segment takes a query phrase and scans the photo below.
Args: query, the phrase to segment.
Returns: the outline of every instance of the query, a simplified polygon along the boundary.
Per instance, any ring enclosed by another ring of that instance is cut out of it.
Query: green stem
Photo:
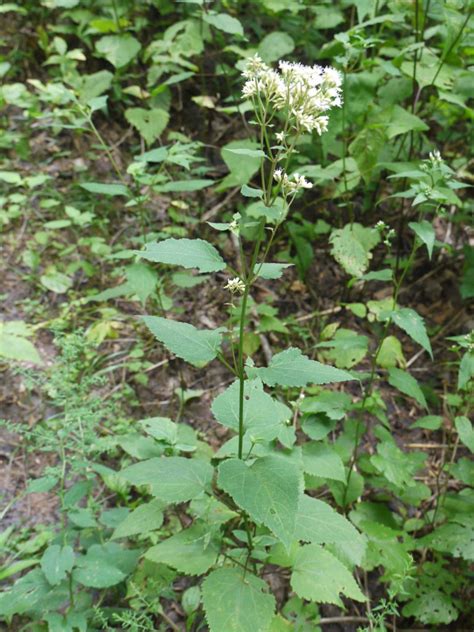
[[[239,425],[238,448],[238,458],[243,459],[243,447],[244,425],[244,389],[245,385],[244,352],[244,333],[247,304],[250,288],[250,284],[246,283],[244,292],[242,298],[240,318],[239,329],[238,365],[239,385]]]

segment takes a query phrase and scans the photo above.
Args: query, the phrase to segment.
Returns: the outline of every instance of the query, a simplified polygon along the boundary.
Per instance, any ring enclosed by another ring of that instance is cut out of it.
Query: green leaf
[[[336,260],[349,275],[356,277],[362,277],[368,267],[372,257],[371,250],[380,242],[380,235],[378,231],[372,228],[368,228],[356,223],[351,225],[347,224],[343,229],[334,229],[330,234],[331,252]]]
[[[138,131],[148,145],[161,136],[169,121],[169,114],[165,110],[157,108],[150,109],[140,108],[128,108],[125,112],[125,117]]]
[[[415,617],[415,619],[425,625],[430,625],[438,626],[441,624],[448,624],[458,619],[459,613],[454,605],[451,596],[439,590],[432,590],[428,593],[424,593],[412,600],[403,607],[402,614],[407,617]]]
[[[227,153],[234,154],[241,156],[253,158],[265,158],[266,154],[262,150],[258,149],[238,148],[231,149],[233,148],[226,147],[225,149]]]
[[[43,286],[47,289],[53,292],[58,294],[62,294],[72,287],[72,279],[65,274],[56,271],[52,271],[45,274],[41,275],[40,280]]]
[[[291,585],[296,594],[303,599],[320,603],[331,603],[342,607],[342,602],[339,596],[341,593],[351,599],[362,602],[367,601],[349,571],[339,560],[326,550],[316,544],[309,544],[299,548],[295,558],[291,580]]]
[[[244,34],[243,28],[241,22],[236,18],[224,13],[215,14],[203,13],[204,21],[218,29],[226,33],[233,35],[238,35],[243,36]]]
[[[0,322],[0,357],[4,357],[13,360],[31,362],[37,364],[42,364],[42,361],[35,347],[26,337],[30,335],[30,331],[23,321],[8,321],[4,323]]]
[[[125,66],[136,57],[141,48],[140,42],[135,38],[127,33],[122,35],[114,35],[104,36],[96,42],[96,50],[103,56],[116,68],[121,68]]]
[[[277,279],[281,277],[285,269],[292,267],[293,264],[267,263],[263,263],[261,264],[257,263],[254,268],[253,273],[262,278],[267,279]]]
[[[163,522],[163,503],[157,499],[153,501],[143,504],[127,515],[125,519],[117,526],[112,535],[112,539],[128,537],[141,534],[145,534],[160,528]]]
[[[130,291],[138,296],[141,302],[144,304],[149,296],[155,291],[157,280],[157,275],[155,271],[145,264],[137,263],[126,268],[127,284]]]
[[[424,395],[416,379],[407,372],[397,368],[391,368],[389,371],[389,384],[396,388],[401,392],[415,399],[423,407],[427,408],[427,403]]]
[[[383,341],[376,359],[376,364],[384,368],[389,368],[397,366],[397,364],[402,367],[406,367],[406,362],[400,341],[395,336],[387,336]]]
[[[249,431],[252,436],[271,440],[277,437],[283,423],[291,417],[291,410],[283,404],[277,401],[264,391],[260,380],[247,380],[244,385],[244,430]],[[212,411],[216,419],[225,426],[237,431],[239,427],[239,381],[235,382],[213,400]]]
[[[300,500],[296,521],[295,537],[300,540],[317,544],[335,544],[340,546],[354,564],[360,565],[366,548],[366,540],[348,520],[337,512],[328,504],[304,494]]]
[[[74,579],[84,586],[95,588],[107,588],[115,585],[121,582],[132,572],[135,567],[141,552],[140,550],[130,550],[122,549],[117,543],[108,543],[104,545],[94,544],[88,550],[85,556],[77,560],[76,568],[73,573]]]
[[[150,261],[175,265],[179,265],[185,268],[196,268],[203,273],[220,271],[224,269],[226,265],[216,248],[206,241],[199,239],[177,239],[171,238],[160,242],[148,243],[145,250],[137,252],[141,257]]]
[[[276,606],[274,596],[268,593],[268,586],[264,581],[249,572],[245,573],[236,568],[221,568],[212,572],[204,581],[202,585],[202,597],[210,632],[267,632],[273,617]]]
[[[252,373],[261,378],[264,383],[270,386],[276,385],[302,387],[308,384],[319,384],[336,383],[355,379],[350,373],[315,361],[302,354],[301,350],[292,347],[275,355],[267,368],[252,369]]]
[[[57,585],[66,578],[67,574],[72,570],[74,563],[74,550],[69,546],[52,545],[47,548],[42,557],[41,562],[41,568],[49,584],[53,586]]]
[[[467,417],[463,416],[459,416],[455,418],[455,425],[457,432],[458,430],[459,437],[463,444],[474,454],[474,430],[471,421]]]
[[[222,148],[221,152],[222,158],[226,164],[230,172],[218,187],[221,190],[231,187],[247,184],[260,167],[261,161],[261,156],[248,156],[244,159],[234,151],[238,149],[258,150],[258,144],[249,140],[236,140],[229,143]]]
[[[387,480],[402,489],[414,485],[413,476],[413,469],[411,461],[408,454],[406,454],[401,450],[391,441],[384,441],[377,446],[377,453],[370,457],[370,462],[378,471],[384,475]]]
[[[394,323],[408,334],[413,340],[419,344],[433,357],[431,345],[427,333],[423,318],[414,310],[410,308],[404,308],[391,311],[385,311],[380,314],[380,320],[384,321],[391,318]]]
[[[205,365],[216,357],[221,344],[222,328],[214,330],[199,330],[190,324],[154,316],[144,316],[143,321],[156,338],[165,345],[167,349],[179,357],[196,366],[200,367]]]
[[[438,415],[427,415],[417,420],[416,422],[412,424],[411,428],[421,428],[431,430],[437,430],[442,427],[443,421],[443,417]]]
[[[129,192],[126,186],[122,184],[118,184],[112,183],[111,184],[90,182],[91,183],[81,183],[79,186],[89,192],[101,194],[111,196],[120,196],[118,195],[128,196]]]
[[[429,254],[429,258],[431,261],[433,249],[436,237],[434,229],[431,223],[426,220],[423,220],[419,222],[410,222],[409,226],[426,246]]]
[[[357,334],[354,330],[342,328],[337,330],[332,340],[323,342],[315,346],[318,348],[329,348],[329,351],[323,351],[323,358],[335,363],[337,368],[351,368],[362,360],[366,356],[368,348],[368,337]]]
[[[290,54],[294,50],[295,46],[294,40],[286,32],[280,31],[274,31],[267,35],[266,35],[260,43],[258,49],[258,53],[265,62],[268,63],[281,59]]]
[[[345,483],[346,479],[345,472],[342,460],[332,447],[322,443],[311,442],[303,445],[303,463],[304,471],[315,476],[337,480]]]
[[[161,458],[154,458],[129,466],[120,472],[120,477],[137,486],[150,485],[152,495],[168,503],[186,502],[198,496],[210,486],[213,475],[213,469],[210,464],[200,460],[177,457],[163,457]]]
[[[387,133],[389,140],[397,136],[397,135],[404,134],[411,131],[426,131],[430,129],[419,117],[409,112],[403,108],[397,105],[394,105],[392,113],[391,120],[387,128]]]
[[[209,533],[205,526],[199,524],[195,524],[189,528],[179,532],[167,539],[152,547],[145,553],[144,557],[156,563],[164,563],[179,571],[188,575],[200,575],[206,573],[209,569],[216,561],[219,554],[219,549],[218,544],[214,541],[209,542]]]
[[[283,543],[288,549],[294,537],[296,514],[302,490],[302,481],[299,469],[296,464],[288,459],[278,455],[270,455],[256,460],[253,464],[249,465],[239,459],[230,459],[225,461],[219,466],[218,481],[219,486],[232,497],[236,504],[247,512],[253,520],[268,527]]]
[[[154,187],[154,191],[163,193],[174,192],[191,192],[201,190],[215,184],[215,181],[210,179],[192,179],[188,180],[177,180],[168,182],[162,185],[158,185]]]

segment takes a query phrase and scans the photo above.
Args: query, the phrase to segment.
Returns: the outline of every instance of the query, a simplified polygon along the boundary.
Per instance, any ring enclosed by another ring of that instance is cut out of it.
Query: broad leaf
[[[291,36],[287,33],[282,31],[273,31],[265,36],[260,43],[258,49],[259,54],[265,62],[269,63],[283,58],[291,53],[295,47],[295,43]]]
[[[67,574],[72,570],[74,563],[74,551],[70,546],[50,545],[46,550],[41,559],[41,568],[49,584],[53,586],[57,585],[66,578]]]
[[[419,222],[413,222],[409,223],[409,226],[426,246],[428,251],[429,257],[431,260],[436,237],[434,229],[432,224],[426,220],[423,220]]]
[[[125,117],[138,131],[148,145],[161,136],[169,121],[169,115],[165,110],[157,108],[150,109],[140,108],[128,108],[125,112]]]
[[[222,157],[230,172],[224,179],[217,189],[222,190],[234,186],[247,184],[259,168],[261,163],[262,159],[259,155],[242,157],[241,155],[235,154],[235,150],[241,149],[259,151],[257,143],[249,140],[236,140],[229,143],[221,149]]]
[[[397,136],[397,135],[404,134],[411,131],[427,131],[429,128],[419,117],[409,112],[403,108],[397,105],[395,105],[393,109],[391,120],[387,128],[387,133],[389,140]]]
[[[371,251],[380,241],[380,233],[375,229],[365,227],[357,223],[351,225],[347,225],[342,229],[335,229],[331,232],[330,241],[332,246],[331,252],[336,260],[349,275],[356,277],[361,277],[366,271],[372,258]]]
[[[267,632],[274,615],[275,607],[275,600],[272,594],[268,594],[268,586],[264,581],[249,572],[244,575],[243,571],[236,568],[221,568],[212,572],[204,581],[202,585],[203,602],[209,627],[211,632]]]
[[[163,501],[170,503],[185,502],[196,497],[209,487],[212,480],[213,470],[211,465],[203,461],[195,459],[189,459],[182,457],[165,457],[161,458],[154,458],[129,466],[120,472],[120,476],[135,486],[150,485],[152,494]]]
[[[160,242],[150,243],[146,244],[146,249],[137,253],[143,258],[150,261],[175,265],[179,265],[185,268],[196,268],[203,273],[223,270],[226,266],[224,261],[214,246],[204,240],[198,239],[177,239],[171,238]]]
[[[203,525],[195,524],[189,528],[175,534],[169,538],[150,548],[145,554],[145,558],[156,563],[164,563],[179,571],[188,575],[201,575],[208,571],[211,566],[215,563],[219,554],[219,549],[218,544],[214,541],[208,542],[208,532]]]
[[[236,504],[247,512],[253,520],[268,527],[283,543],[288,548],[294,538],[296,515],[302,490],[302,481],[299,469],[296,464],[288,459],[278,455],[272,455],[257,459],[251,466],[238,459],[230,459],[222,463],[219,468],[218,481],[219,486],[232,497]]]
[[[270,386],[276,385],[302,387],[308,384],[324,384],[341,382],[355,379],[350,373],[315,361],[302,354],[301,350],[294,348],[290,348],[273,356],[270,365],[266,368],[252,369],[249,373],[253,373],[262,379],[263,382]]]
[[[76,568],[73,573],[74,579],[84,586],[95,588],[105,588],[116,585],[126,578],[133,570],[141,553],[141,550],[130,550],[122,549],[117,543],[108,543],[104,545],[94,544],[88,550],[85,556],[78,559]]]
[[[160,528],[163,522],[163,503],[157,499],[150,502],[139,506],[133,511],[127,515],[125,519],[116,528],[112,535],[112,539],[122,538],[151,532]]]
[[[415,310],[408,308],[403,308],[396,310],[384,312],[380,314],[380,320],[386,320],[389,318],[399,327],[405,331],[413,340],[419,344],[433,357],[431,346],[423,319]]]
[[[203,17],[204,21],[218,29],[226,33],[233,35],[238,35],[243,36],[244,34],[243,28],[241,22],[236,18],[225,13],[211,14],[204,12]]]
[[[327,478],[340,481],[346,483],[346,478],[343,463],[340,457],[332,447],[322,443],[311,442],[303,445],[303,463],[304,471],[312,475],[323,478]]]
[[[199,330],[190,324],[159,317],[151,316],[144,316],[143,321],[156,338],[166,346],[168,350],[181,358],[194,365],[199,367],[203,366],[212,360],[217,356],[221,344],[222,328],[211,330]]]
[[[455,426],[461,440],[464,445],[474,454],[474,430],[471,421],[467,417],[463,416],[459,416],[455,418]]]
[[[298,551],[295,558],[291,580],[291,585],[296,594],[303,599],[320,603],[330,603],[341,606],[340,593],[349,598],[363,603],[366,599],[348,569],[339,560],[326,550],[316,544],[310,544],[301,547]]]
[[[391,368],[389,371],[389,384],[396,388],[401,392],[415,399],[423,407],[427,408],[427,403],[424,395],[416,379],[407,372],[397,368]]]
[[[99,183],[91,182],[89,183],[81,183],[80,186],[84,189],[91,193],[96,193],[111,196],[128,196],[129,192],[126,186],[122,184],[112,183]]]
[[[293,264],[267,263],[263,263],[261,264],[257,263],[254,268],[254,274],[262,278],[267,279],[277,279],[281,277],[285,269],[292,266]]]
[[[244,429],[250,431],[251,435],[271,440],[278,436],[282,423],[289,419],[291,415],[291,410],[283,404],[277,401],[264,391],[260,380],[246,380],[244,387]],[[215,398],[212,405],[212,411],[217,420],[225,426],[237,431],[239,426],[239,382],[236,381],[222,393]]]
[[[298,540],[318,544],[337,544],[354,564],[360,565],[366,548],[366,540],[348,520],[337,512],[328,504],[304,494],[300,500],[297,516],[295,536]]]
[[[142,46],[137,39],[127,33],[122,35],[116,35],[104,36],[96,42],[96,50],[108,60],[115,68],[120,68],[126,65],[135,58]]]

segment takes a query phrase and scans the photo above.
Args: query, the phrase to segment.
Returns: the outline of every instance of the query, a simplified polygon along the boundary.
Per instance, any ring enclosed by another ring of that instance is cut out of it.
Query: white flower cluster
[[[331,67],[325,68],[316,65],[310,66],[283,61],[279,61],[279,72],[272,69],[256,54],[247,64],[243,75],[246,79],[242,92],[244,97],[254,99],[264,104],[269,103],[277,110],[288,110],[290,117],[290,123],[295,130],[311,132],[315,129],[320,136],[327,129],[328,117],[323,113],[342,104],[341,91],[342,77],[338,71]]]
[[[236,277],[232,279],[229,279],[224,287],[224,289],[228,289],[232,294],[239,293],[243,293],[245,290],[245,284],[240,278]]]
[[[314,186],[310,182],[306,180],[304,176],[296,172],[289,177],[281,168],[274,171],[274,178],[277,183],[281,184],[281,190],[284,197],[295,193],[301,189],[310,189]]]
[[[429,153],[429,157],[430,161],[434,167],[437,167],[441,165],[444,161],[439,151],[435,149],[434,151]]]

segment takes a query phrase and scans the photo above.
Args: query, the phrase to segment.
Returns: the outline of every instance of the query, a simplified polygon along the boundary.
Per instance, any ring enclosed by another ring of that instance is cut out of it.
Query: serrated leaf
[[[236,568],[221,568],[212,572],[204,581],[202,585],[202,591],[203,603],[211,632],[267,632],[273,618],[276,604],[273,595],[268,594],[268,586],[264,581],[248,572],[244,575],[243,571]]]
[[[337,558],[317,544],[310,544],[301,547],[296,553],[291,580],[291,586],[299,597],[319,603],[328,603],[343,606],[339,594],[363,603],[366,599],[349,571]]]
[[[247,184],[252,177],[259,168],[261,163],[261,156],[254,157],[248,156],[244,159],[233,152],[237,149],[243,149],[258,150],[258,144],[249,140],[236,140],[229,143],[222,148],[221,153],[222,157],[230,172],[225,178],[219,186],[220,190],[235,186]]]
[[[389,318],[399,327],[405,331],[412,339],[423,347],[429,354],[432,358],[432,351],[430,342],[426,330],[423,318],[414,310],[410,308],[403,308],[395,310],[380,313],[380,320],[386,320]]]
[[[142,505],[127,515],[125,519],[117,526],[112,535],[111,539],[115,539],[148,533],[161,527],[163,520],[163,503],[157,499]]]
[[[223,270],[226,266],[224,261],[214,246],[204,240],[198,239],[177,239],[171,238],[160,242],[150,243],[146,244],[146,250],[137,252],[141,257],[150,261],[174,265],[179,265],[185,268],[197,268],[202,273],[213,272]]]
[[[195,524],[193,526],[177,533],[147,550],[144,557],[156,563],[164,563],[179,571],[188,575],[200,575],[206,573],[209,569],[216,561],[219,554],[219,549],[217,541],[208,542],[208,531],[203,525]]]
[[[0,357],[3,357],[18,361],[22,361],[31,362],[37,364],[42,364],[42,361],[34,345],[24,337],[20,335],[16,335],[8,333],[8,329],[0,322]]]
[[[295,463],[279,455],[272,455],[257,459],[251,466],[239,459],[230,459],[225,461],[219,466],[218,485],[233,498],[237,505],[246,511],[253,520],[264,525],[272,531],[283,543],[288,549],[294,537],[296,514],[302,490],[302,482],[299,469]]]
[[[323,478],[327,478],[340,481],[345,483],[346,479],[344,467],[342,460],[335,450],[331,446],[321,443],[311,442],[303,445],[303,463],[304,471],[309,474]]]
[[[355,379],[350,373],[313,360],[302,354],[301,350],[292,347],[275,355],[272,359],[268,367],[262,368],[252,369],[252,373],[259,377],[266,384],[270,386],[276,385],[302,387],[308,384],[321,384],[336,383]]]
[[[407,372],[397,368],[391,368],[389,371],[389,384],[396,388],[401,392],[415,399],[423,407],[427,408],[427,403],[424,395],[416,379]]]
[[[244,387],[244,430],[249,431],[254,436],[271,440],[277,437],[283,422],[290,418],[291,410],[281,403],[277,401],[264,391],[260,380],[246,380]],[[212,411],[216,419],[225,426],[237,431],[239,427],[239,381],[235,382],[213,400]]]
[[[41,568],[49,584],[55,586],[65,579],[68,573],[72,570],[74,563],[74,551],[70,546],[50,545],[44,553],[41,559]]]
[[[254,268],[254,274],[262,278],[267,279],[277,279],[281,277],[285,269],[292,266],[293,264],[267,263],[263,263],[261,264],[257,263]]]
[[[188,323],[184,323],[160,317],[150,316],[144,316],[143,321],[156,338],[166,346],[168,350],[195,366],[202,367],[217,356],[221,344],[222,332],[222,328],[211,330],[200,330]]]
[[[120,477],[137,486],[144,485],[151,485],[151,494],[168,503],[174,503],[185,502],[196,497],[209,487],[213,477],[213,469],[210,464],[200,460],[181,457],[163,457],[161,458],[154,458],[129,466],[120,472]]]
[[[426,246],[429,254],[429,259],[431,259],[434,245],[436,237],[434,229],[431,223],[426,220],[423,220],[419,222],[413,222],[409,223],[409,226]]]
[[[298,540],[318,544],[337,544],[355,565],[360,565],[366,548],[366,539],[357,530],[349,520],[338,513],[328,504],[305,494],[301,498],[297,515],[295,536]]]

